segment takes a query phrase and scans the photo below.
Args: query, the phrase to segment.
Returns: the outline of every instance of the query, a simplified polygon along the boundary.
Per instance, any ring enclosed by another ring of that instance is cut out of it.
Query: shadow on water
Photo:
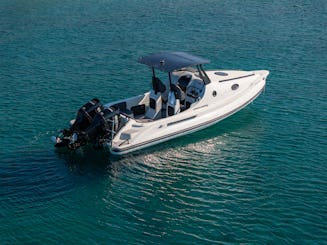
[[[72,172],[77,173],[81,175],[85,175],[91,173],[98,175],[102,175],[105,173],[115,175],[116,172],[119,171],[119,165],[110,154],[107,150],[101,149],[96,150],[91,146],[86,146],[73,151],[66,149],[55,149],[55,152],[58,157],[63,160],[68,169]]]

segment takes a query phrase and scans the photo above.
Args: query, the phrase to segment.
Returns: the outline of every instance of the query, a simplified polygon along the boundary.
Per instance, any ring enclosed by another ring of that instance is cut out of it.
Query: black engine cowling
[[[61,136],[55,138],[56,142],[55,147],[63,147],[65,146],[71,149],[75,149],[88,143],[92,143],[96,145],[102,144],[112,139],[113,135],[119,130],[120,126],[120,114],[119,109],[111,108],[104,108],[104,107],[97,98],[95,98],[88,102],[84,105],[78,110],[76,119],[72,125],[69,129],[64,129]]]
[[[99,99],[95,98],[94,98],[88,102],[84,105],[78,110],[76,119],[70,129],[73,131],[75,130],[79,130],[83,131],[88,127],[90,126],[96,114],[102,110],[103,110],[103,105],[101,104]]]
[[[84,134],[87,141],[94,141],[97,139],[101,139],[110,138],[110,135],[118,129],[119,123],[119,110],[120,109],[116,110],[112,108],[107,108],[105,109],[104,109],[100,112],[96,114],[90,126],[86,129]]]

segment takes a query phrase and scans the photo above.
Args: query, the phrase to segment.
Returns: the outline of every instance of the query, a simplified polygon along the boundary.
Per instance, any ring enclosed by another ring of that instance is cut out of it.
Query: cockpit
[[[205,85],[210,83],[210,80],[202,67],[202,64],[210,62],[208,60],[181,52],[164,52],[162,53],[142,57],[138,60],[140,63],[148,65],[152,71],[152,89],[147,93],[142,96],[135,97],[121,102],[114,105],[113,106],[120,109],[121,112],[137,120],[156,120],[172,116],[187,110],[204,96],[205,89]],[[159,76],[158,71],[168,74],[168,79],[160,79]]]

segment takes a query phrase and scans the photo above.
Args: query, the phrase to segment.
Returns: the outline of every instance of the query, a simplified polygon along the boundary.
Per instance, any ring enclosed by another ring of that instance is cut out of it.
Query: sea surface
[[[216,243],[283,244],[327,244],[327,16],[327,0],[275,1],[176,0],[172,1],[146,0],[72,0],[0,0],[0,244],[212,244]],[[57,151],[49,138],[65,127],[81,105],[95,96],[106,102],[140,94],[150,88],[151,74],[149,68],[136,62],[139,56],[163,50],[184,51],[210,59],[207,69],[240,69],[245,70],[266,69],[270,71],[265,92],[246,108],[212,127],[124,157],[113,157],[104,151],[87,148],[75,152]]]

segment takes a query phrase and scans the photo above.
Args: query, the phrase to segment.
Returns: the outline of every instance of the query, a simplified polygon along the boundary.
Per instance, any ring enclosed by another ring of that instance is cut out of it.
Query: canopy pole
[[[211,82],[208,76],[204,70],[201,64],[196,66],[198,70],[200,78],[204,81],[205,85],[209,84]]]
[[[200,67],[206,79],[206,84],[209,84],[211,81],[207,74],[203,68],[202,64],[200,64]]]
[[[196,65],[196,67],[199,73],[200,78],[203,80],[204,80],[203,77],[202,71],[200,67],[200,65]]]

